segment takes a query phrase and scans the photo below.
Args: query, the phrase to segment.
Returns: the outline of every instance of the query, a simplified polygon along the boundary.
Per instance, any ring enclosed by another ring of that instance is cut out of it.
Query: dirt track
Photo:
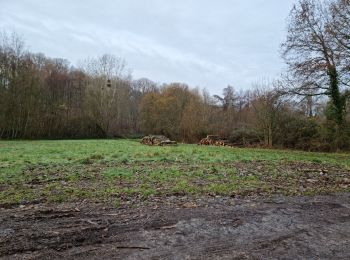
[[[35,205],[1,210],[0,223],[0,256],[5,259],[46,259],[50,258],[79,259],[249,259],[350,259],[350,194],[296,198],[279,198],[254,201],[225,198],[203,198],[189,201],[185,198],[169,198],[164,202],[154,202],[134,208],[106,208],[102,205],[87,204]]]

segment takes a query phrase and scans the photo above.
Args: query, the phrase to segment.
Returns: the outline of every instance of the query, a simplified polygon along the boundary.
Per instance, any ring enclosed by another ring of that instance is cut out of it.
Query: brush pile
[[[156,146],[173,145],[177,145],[177,143],[176,141],[172,141],[168,138],[166,136],[160,135],[151,135],[143,137],[140,143],[142,144]]]
[[[219,136],[215,135],[208,135],[207,137],[200,140],[199,145],[206,145],[223,146],[232,146],[232,144],[230,144],[228,140],[220,138]]]

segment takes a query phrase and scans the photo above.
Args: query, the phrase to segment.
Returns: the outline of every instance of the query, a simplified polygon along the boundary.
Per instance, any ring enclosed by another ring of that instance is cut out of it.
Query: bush
[[[256,129],[252,128],[245,127],[241,127],[234,130],[229,137],[228,140],[236,145],[242,146],[246,146],[250,145],[259,144],[262,138],[259,134]]]
[[[320,126],[317,122],[316,118],[306,118],[302,116],[296,115],[285,115],[283,119],[278,122],[277,128],[275,132],[274,141],[276,145],[287,148],[305,150],[314,150],[315,146],[319,149],[320,145],[320,136],[319,132]]]

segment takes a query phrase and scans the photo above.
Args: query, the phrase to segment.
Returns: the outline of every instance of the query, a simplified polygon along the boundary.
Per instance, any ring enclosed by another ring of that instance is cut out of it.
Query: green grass
[[[350,154],[334,154],[279,150],[249,149],[187,145],[183,144],[176,147],[153,147],[141,145],[137,140],[63,140],[61,141],[0,141],[0,204],[13,204],[38,201],[43,202],[57,202],[76,201],[85,199],[93,201],[112,201],[118,205],[123,201],[133,198],[144,199],[154,196],[187,195],[195,196],[208,195],[216,195],[235,196],[281,194],[291,195],[304,194],[314,194],[338,191],[348,191],[347,180],[350,169]]]

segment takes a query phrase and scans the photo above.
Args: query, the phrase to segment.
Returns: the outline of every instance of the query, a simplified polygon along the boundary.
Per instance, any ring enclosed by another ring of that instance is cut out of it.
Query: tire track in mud
[[[183,207],[183,199],[178,204],[173,199],[172,204],[158,202],[133,208],[110,208],[100,204],[66,204],[46,205],[42,204],[1,210],[0,223],[0,259],[50,259],[54,258],[77,259],[99,259],[103,258],[126,259],[258,259],[274,258],[295,259],[350,259],[350,193],[323,196],[309,197],[279,197],[251,201],[223,197],[211,198],[188,199],[194,206],[190,208]]]

